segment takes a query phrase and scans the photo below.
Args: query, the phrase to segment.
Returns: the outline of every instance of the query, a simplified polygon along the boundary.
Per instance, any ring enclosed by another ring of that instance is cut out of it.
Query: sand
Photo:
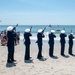
[[[68,42],[66,42],[65,54],[69,56],[67,57],[62,57],[60,54],[60,45],[59,41],[55,41],[54,51],[54,55],[58,57],[58,59],[53,58],[49,57],[49,47],[47,42],[49,41],[44,41],[43,48],[43,50],[42,55],[46,58],[48,59],[46,61],[38,60],[37,58],[38,48],[36,43],[34,42],[36,41],[31,41],[31,53],[30,53],[33,60],[27,61],[26,62],[24,61],[25,47],[23,44],[23,40],[22,42],[21,40],[20,45],[15,46],[15,54],[14,56],[17,61],[16,63],[11,64],[7,64],[7,53],[8,53],[7,51],[7,47],[5,46],[0,46],[0,75],[75,75],[75,56],[72,56],[68,54]],[[73,52],[75,55],[75,50],[74,52],[75,46],[73,46]]]

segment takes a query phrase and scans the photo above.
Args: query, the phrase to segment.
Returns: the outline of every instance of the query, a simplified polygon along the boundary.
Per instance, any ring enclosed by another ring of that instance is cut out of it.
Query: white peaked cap
[[[26,30],[25,28],[25,32],[28,32],[26,33],[30,32],[30,30],[28,27]]]
[[[65,30],[61,30],[61,33],[65,33]]]
[[[56,30],[51,30],[52,33],[56,32],[54,31]]]
[[[42,31],[42,29],[40,29],[39,28],[38,33],[41,33]]]
[[[70,33],[73,35],[73,32]]]
[[[10,26],[8,28],[7,26],[7,31],[10,31],[14,29],[12,28],[14,27]]]

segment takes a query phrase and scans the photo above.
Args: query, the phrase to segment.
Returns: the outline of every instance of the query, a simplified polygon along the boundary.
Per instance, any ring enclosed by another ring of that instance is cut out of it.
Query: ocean
[[[31,31],[32,35],[31,39],[33,40],[37,40],[37,33],[39,29],[44,29],[46,27],[45,33],[44,31],[45,36],[44,40],[48,40],[48,35],[53,28],[55,31],[55,35],[58,36],[54,39],[56,40],[60,40],[60,39],[59,35],[62,29],[65,29],[65,31],[67,35],[66,40],[68,40],[68,36],[71,32],[71,30],[74,34],[75,37],[75,25],[50,25],[52,26],[47,25],[18,25],[17,29],[16,27],[16,32],[18,32],[19,30],[20,34],[20,39],[23,39],[23,35],[26,28],[30,28],[32,26],[32,30]],[[0,25],[0,32],[4,30],[6,30],[9,25]],[[16,25],[11,25],[14,27]]]

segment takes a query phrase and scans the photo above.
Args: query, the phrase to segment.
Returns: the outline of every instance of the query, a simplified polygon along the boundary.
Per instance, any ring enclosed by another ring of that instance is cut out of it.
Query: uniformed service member
[[[73,55],[72,50],[73,46],[73,42],[74,36],[72,32],[68,37],[69,39],[69,49],[68,53],[71,55]]]
[[[41,29],[39,29],[37,35],[37,42],[36,42],[38,46],[38,52],[37,59],[42,59],[43,58],[42,53],[42,44],[43,46],[42,38],[44,38],[45,37],[43,33],[43,30]]]
[[[65,35],[65,30],[61,30],[60,38],[61,48],[61,55],[64,56],[65,56],[64,52],[65,50],[65,46],[66,40],[65,42],[65,37],[67,37],[66,33]]]
[[[52,30],[51,29],[51,33],[49,35],[49,43],[48,41],[49,47],[49,56],[52,57],[53,57],[54,47],[54,38],[56,38],[56,35],[53,33],[56,31]]]
[[[7,63],[11,63],[17,61],[15,60],[14,59],[14,41],[16,40],[14,40],[16,36],[16,34],[13,30],[13,27],[11,26],[10,25],[7,29],[7,42],[8,54]]]
[[[25,42],[24,40],[25,48],[26,48],[25,51],[25,60],[30,60],[31,56],[30,58],[30,47],[31,41],[30,40],[30,36],[32,36],[30,29],[29,28],[25,30],[24,34],[24,38]]]

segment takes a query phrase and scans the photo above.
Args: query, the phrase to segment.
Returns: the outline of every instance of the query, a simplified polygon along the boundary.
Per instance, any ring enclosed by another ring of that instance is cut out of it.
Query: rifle
[[[71,28],[71,33],[73,33],[72,30]]]
[[[65,30],[65,28],[62,29]]]
[[[72,34],[72,29],[71,32]]]
[[[16,27],[18,26],[18,24],[12,29],[16,31]]]
[[[32,25],[30,28],[30,33],[32,29]]]
[[[47,27],[45,27],[42,32],[43,34],[44,32],[46,28]]]

